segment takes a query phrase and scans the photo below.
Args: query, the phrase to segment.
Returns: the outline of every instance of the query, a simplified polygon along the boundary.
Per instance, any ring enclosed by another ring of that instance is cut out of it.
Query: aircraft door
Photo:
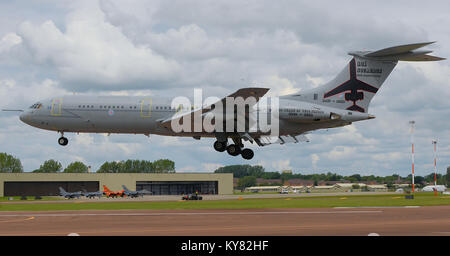
[[[51,109],[50,111],[52,116],[60,116],[61,114],[62,102],[62,98],[56,98],[52,100]]]
[[[150,99],[144,99],[141,101],[141,105],[140,108],[141,108],[140,112],[140,116],[144,118],[149,118],[151,115],[151,108],[152,100]]]

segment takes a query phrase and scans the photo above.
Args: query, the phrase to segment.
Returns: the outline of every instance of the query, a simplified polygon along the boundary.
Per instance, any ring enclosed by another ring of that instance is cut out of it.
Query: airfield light
[[[432,143],[434,146],[434,161],[435,177],[435,181],[434,186],[435,196],[437,196],[437,166],[436,161],[437,163],[436,157],[437,159],[436,155],[437,141],[438,140],[433,140]]]
[[[415,176],[414,169],[414,127],[415,121],[410,121],[409,123],[411,126],[411,136],[412,152],[411,150],[412,156],[412,185],[413,193],[415,192],[415,188],[414,177]]]

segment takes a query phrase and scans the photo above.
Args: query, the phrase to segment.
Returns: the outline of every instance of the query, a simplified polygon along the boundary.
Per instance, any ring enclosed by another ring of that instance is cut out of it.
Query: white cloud
[[[316,154],[311,154],[311,158],[312,166],[313,169],[317,169],[317,164],[320,159],[320,157]]]
[[[277,160],[272,162],[272,165],[271,163],[272,168],[278,171],[287,170],[293,170],[292,166],[290,164],[291,161],[288,159],[283,159],[281,160]]]
[[[12,48],[12,47],[21,43],[22,42],[22,38],[16,34],[14,33],[9,33],[5,35],[0,39],[0,53],[4,52],[2,51],[7,51]]]
[[[213,172],[217,169],[224,166],[224,165],[216,163],[203,163],[202,165],[202,169],[207,172]]]
[[[179,67],[176,62],[155,53],[146,45],[136,45],[123,34],[120,29],[105,21],[103,13],[95,3],[83,6],[71,13],[67,18],[65,30],[61,30],[50,20],[38,25],[28,22],[24,22],[20,25],[18,33],[22,38],[24,45],[38,63],[51,63],[58,71],[62,80],[76,84],[75,88],[86,89],[82,83],[97,84],[97,88],[117,89],[117,86],[128,82],[131,90],[134,84],[144,81],[168,81],[177,75]]]
[[[355,156],[356,150],[356,149],[352,147],[342,146],[335,146],[327,155],[327,157],[331,160],[347,160],[351,158],[353,156]]]

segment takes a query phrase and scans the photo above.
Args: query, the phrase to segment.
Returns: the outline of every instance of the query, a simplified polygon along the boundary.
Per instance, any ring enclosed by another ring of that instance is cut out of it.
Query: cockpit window
[[[38,103],[40,102],[36,103],[31,106],[30,105],[30,109],[40,109],[42,107],[42,103]]]

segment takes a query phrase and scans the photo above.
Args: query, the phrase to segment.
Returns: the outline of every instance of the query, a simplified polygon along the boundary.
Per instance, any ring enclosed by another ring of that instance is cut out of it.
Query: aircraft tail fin
[[[107,186],[103,185],[104,191],[105,192],[111,192],[111,191]]]
[[[420,43],[396,46],[374,51],[359,51],[349,52],[353,57],[347,66],[331,81],[323,85],[300,94],[292,94],[287,96],[297,99],[331,107],[367,113],[370,102],[399,61],[435,61],[444,60],[444,58],[428,55],[432,51],[426,50],[416,50],[435,42],[428,42],[426,43]]]
[[[66,194],[67,192],[61,187],[59,187],[59,190],[61,194]]]
[[[122,186],[124,190],[124,191],[128,192],[130,190],[124,185],[122,185]]]

